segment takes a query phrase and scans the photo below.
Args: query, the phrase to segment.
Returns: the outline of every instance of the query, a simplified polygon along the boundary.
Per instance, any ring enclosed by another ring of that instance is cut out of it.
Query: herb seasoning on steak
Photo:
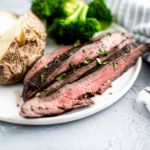
[[[25,78],[24,82],[24,86],[23,95],[24,100],[27,100],[35,96],[35,94],[39,92],[44,88],[45,88],[54,83],[56,78],[64,73],[68,70],[72,68],[70,67],[73,66],[76,68],[80,67],[81,62],[87,63],[91,63],[85,59],[89,58],[92,59],[97,57],[100,56],[98,55],[103,56],[101,52],[105,50],[106,51],[110,53],[115,47],[122,44],[122,42],[128,39],[131,39],[131,37],[128,33],[120,32],[115,32],[113,33],[109,33],[105,34],[93,42],[85,44],[82,46],[77,47],[69,50],[64,50],[64,52],[62,52],[58,51],[58,55],[57,56],[57,51],[53,53],[53,55],[52,56],[48,55],[48,57],[45,57],[38,61],[38,62],[33,68],[35,69],[31,69]],[[44,65],[47,65],[46,69],[45,69]],[[42,76],[42,83],[41,80],[41,74]],[[72,53],[69,56],[68,53]],[[41,69],[36,69],[39,68]]]
[[[46,97],[35,97],[26,102],[22,105],[20,114],[24,117],[36,117],[49,116],[58,115],[63,113],[69,110],[73,109],[77,107],[89,106],[93,104],[93,102],[89,97],[97,93],[102,93],[110,86],[112,81],[114,80],[135,64],[139,56],[141,56],[141,55],[149,50],[149,46],[142,44],[138,44],[134,43],[136,44],[130,44],[126,46],[120,51],[111,56],[106,60],[109,63],[98,66],[95,71],[77,81],[70,84],[67,84],[61,88],[51,95]],[[114,63],[117,64],[117,67],[114,67]]]

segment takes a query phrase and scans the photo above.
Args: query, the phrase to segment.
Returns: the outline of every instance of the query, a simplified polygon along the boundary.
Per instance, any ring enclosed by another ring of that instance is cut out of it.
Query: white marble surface
[[[109,108],[90,117],[77,121],[65,124],[49,126],[24,126],[9,124],[0,121],[0,150],[150,150],[150,115],[144,107],[140,105],[135,103],[135,99],[139,91],[148,85],[150,85],[150,65],[144,62],[142,68],[141,72],[137,80],[134,85],[126,95],[118,102]],[[30,6],[29,1],[25,0],[0,0],[0,9],[7,10],[11,10],[17,12],[22,13],[27,10]]]

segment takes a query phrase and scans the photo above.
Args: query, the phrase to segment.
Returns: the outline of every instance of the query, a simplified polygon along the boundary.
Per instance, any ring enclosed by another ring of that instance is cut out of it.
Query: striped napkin
[[[123,26],[129,30],[129,31],[134,33],[135,38],[141,42],[145,42],[150,43],[150,0],[107,0],[108,5],[111,9],[114,16],[115,21],[116,21]]]
[[[114,17],[114,20],[127,29],[128,29],[128,31],[132,32],[134,36],[137,41],[146,43],[150,43],[150,0],[106,0],[107,3],[111,10]],[[150,61],[150,55],[148,54],[147,54],[143,56],[149,63]]]
[[[107,3],[111,10],[114,17],[114,20],[124,27],[129,31],[132,32],[136,40],[140,42],[146,43],[150,43],[150,0],[106,0]],[[144,103],[149,111],[150,111],[150,87],[146,87],[146,88],[139,92],[136,101],[139,102]],[[144,57],[145,60],[149,62],[150,62],[150,54],[146,54]]]

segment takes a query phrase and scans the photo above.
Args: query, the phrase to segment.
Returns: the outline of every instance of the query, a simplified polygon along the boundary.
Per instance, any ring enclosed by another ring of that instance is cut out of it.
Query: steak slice
[[[37,89],[40,83],[42,73],[43,74],[48,74],[52,72],[55,68],[59,67],[60,63],[66,59],[68,56],[69,58],[68,53],[71,52],[75,51],[79,48],[78,47],[74,48],[71,47],[73,46],[67,46],[59,48],[55,52],[47,54],[37,61],[37,62],[29,71],[25,77],[24,82],[24,87],[22,95],[24,99],[26,99],[28,94],[28,91],[32,90]]]
[[[93,95],[96,93],[102,93],[105,89],[111,85],[111,81],[115,80],[118,77],[135,64],[139,56],[140,56],[144,53],[149,50],[149,46],[142,44],[130,44],[126,46],[120,52],[116,53],[107,60],[108,64],[103,65],[100,67],[98,67],[96,71],[79,80],[78,81],[71,84],[68,84],[63,87],[56,92],[49,96],[45,97],[37,97],[33,98],[26,102],[22,105],[20,114],[24,117],[36,117],[49,116],[58,115],[72,109],[77,106],[81,107],[84,106],[84,103],[89,105],[94,104],[92,100],[88,99],[88,95]],[[82,105],[79,105],[80,101],[82,101]],[[86,99],[87,100],[89,101],[86,103]]]
[[[68,70],[71,69],[71,66],[75,66],[78,67],[87,57],[93,58],[97,57],[99,55],[98,52],[99,50],[103,50],[112,51],[114,47],[115,47],[120,44],[125,40],[132,37],[128,33],[120,32],[116,32],[112,33],[108,33],[101,36],[98,39],[91,43],[84,44],[83,46],[76,48],[74,48],[69,51],[69,56],[68,53],[66,55],[64,54],[57,59],[54,59],[54,62],[47,66],[49,67],[45,68],[47,69],[43,68],[42,72],[36,73],[36,75],[31,78],[29,84],[26,84],[26,79],[24,85],[23,96],[24,100],[28,100],[28,99],[33,97],[36,93],[40,91],[47,86],[54,83],[57,76],[64,73]],[[42,81],[41,79],[42,76]]]
[[[26,75],[24,79],[24,84],[27,85],[30,81],[33,76],[38,72],[41,71],[42,68],[47,65],[55,59],[61,55],[69,51],[72,47],[73,46],[70,45],[62,47],[59,48],[55,51],[51,53],[47,54],[39,59],[35,64],[29,71]]]
[[[54,92],[60,88],[65,85],[73,82],[76,81],[83,76],[86,75],[92,71],[93,71],[94,68],[98,65],[99,65],[97,61],[97,59],[94,59],[91,63],[78,69],[74,71],[73,69],[69,71],[69,73],[70,75],[65,78],[62,79],[62,80],[54,82],[54,83],[47,88],[43,90],[40,94],[40,97],[44,97],[49,95]],[[125,40],[112,51],[113,52],[105,56],[102,56],[100,57],[101,63],[118,51],[122,49],[124,46],[135,42],[135,40],[133,39],[129,39]]]

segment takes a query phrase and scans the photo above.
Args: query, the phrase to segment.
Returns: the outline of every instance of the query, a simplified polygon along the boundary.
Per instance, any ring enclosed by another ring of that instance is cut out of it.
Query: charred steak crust
[[[129,38],[131,38],[131,36],[126,33],[119,32],[115,32],[113,33],[108,33],[106,34],[101,36],[93,42],[85,44],[83,46],[69,50],[67,53],[63,53],[61,56],[54,59],[53,60],[53,61],[48,64],[46,70],[43,65],[43,67],[41,70],[41,71],[35,73],[31,79],[30,77],[30,82],[27,82],[26,79],[28,78],[25,79],[24,84],[23,96],[24,100],[28,100],[29,98],[34,97],[36,93],[40,91],[44,88],[55,82],[55,78],[60,75],[64,73],[68,70],[72,68],[70,68],[71,65],[76,66],[77,66],[83,62],[85,58],[89,57],[92,58],[96,58],[98,55],[98,50],[103,50],[112,51],[114,48],[115,47],[120,44],[125,40]],[[41,81],[41,74],[43,78],[42,83]]]
[[[31,79],[36,73],[41,71],[45,66],[46,65],[53,61],[54,59],[58,57],[64,53],[65,53],[73,47],[70,45],[68,46],[66,46],[58,48],[57,50],[51,53],[47,54],[40,58],[28,72],[25,77],[24,80],[24,85],[28,85],[30,83]]]
[[[100,65],[102,65],[97,62],[97,59],[94,59],[91,63],[87,65],[77,69],[78,70],[71,69],[73,70],[66,71],[68,72],[68,76],[66,76],[66,77],[59,81],[54,82],[52,85],[48,86],[49,87],[45,89],[41,92],[40,96],[42,97],[47,96],[56,91],[60,88],[66,84],[69,84],[76,81],[81,78],[91,73],[92,72],[94,72],[95,68]],[[100,58],[101,62],[101,63],[105,62],[106,59],[111,56],[115,53],[121,50],[125,45],[130,44],[136,42],[132,39],[126,39],[128,40],[124,40],[121,44],[114,48],[111,53],[105,56],[98,57],[96,58]]]
[[[36,97],[26,102],[22,105],[20,114],[24,117],[36,117],[49,116],[58,115],[63,113],[76,107],[77,105],[78,107],[87,106],[93,104],[93,101],[88,98],[87,94],[93,95],[97,93],[101,93],[112,83],[110,82],[114,80],[122,74],[127,70],[133,65],[134,65],[138,58],[140,56],[145,52],[149,50],[149,46],[142,44],[130,44],[126,46],[121,51],[108,58],[108,63],[98,67],[96,71],[77,81],[71,84],[68,84],[64,86],[51,95],[46,97]],[[113,65],[116,64],[115,66]]]
[[[38,83],[40,82],[39,79],[40,81],[40,76],[41,74],[45,74],[52,71],[58,66],[59,66],[59,63],[64,60],[67,56],[68,51],[71,50],[72,50],[72,46],[68,45],[70,46],[61,47],[63,48],[58,48],[58,50],[52,53],[48,54],[44,56],[40,59],[37,62],[29,71],[25,77],[24,82],[24,87],[22,95],[24,98],[24,100],[27,96],[27,92],[31,89],[34,90],[34,88],[38,88]]]

